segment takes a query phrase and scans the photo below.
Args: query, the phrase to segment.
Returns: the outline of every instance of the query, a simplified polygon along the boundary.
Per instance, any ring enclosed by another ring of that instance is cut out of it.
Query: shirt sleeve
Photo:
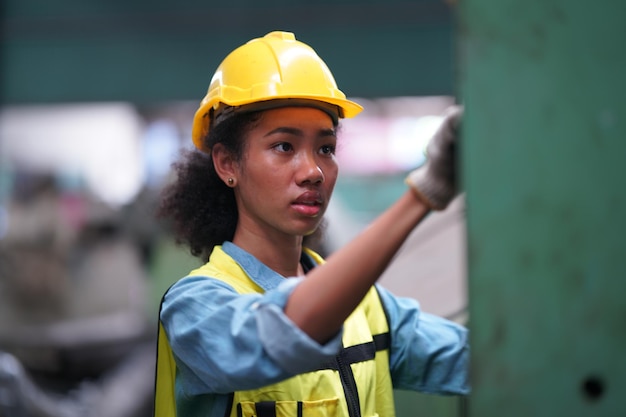
[[[432,394],[466,395],[470,391],[468,379],[469,357],[468,332],[466,328],[452,321],[421,311],[418,301],[410,298],[398,297],[381,287],[377,286],[380,297],[388,317],[391,336],[390,367],[394,388],[417,391]]]
[[[212,393],[220,394],[256,388],[278,382],[297,374],[314,370],[321,364],[333,358],[341,348],[342,330],[324,346],[319,344],[307,335],[285,316],[283,310],[289,296],[302,279],[294,278],[287,279],[276,288],[261,294],[238,294],[233,288],[219,280],[205,277],[191,276],[182,279],[170,288],[163,301],[160,317],[176,360],[183,391],[188,395]]]

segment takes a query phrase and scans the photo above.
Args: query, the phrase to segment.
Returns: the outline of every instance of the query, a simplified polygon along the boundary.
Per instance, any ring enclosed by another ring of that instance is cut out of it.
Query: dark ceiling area
[[[204,95],[213,71],[228,52],[249,40],[274,30],[293,31],[298,39],[311,45],[331,68],[340,87],[349,97],[376,97],[430,95],[453,95],[455,90],[454,10],[443,0],[395,1],[265,1],[262,6],[253,1],[220,2],[191,0],[161,1],[60,0],[53,2],[42,0],[5,0],[2,4],[0,95],[3,104],[102,101],[127,101],[141,103],[199,99]]]

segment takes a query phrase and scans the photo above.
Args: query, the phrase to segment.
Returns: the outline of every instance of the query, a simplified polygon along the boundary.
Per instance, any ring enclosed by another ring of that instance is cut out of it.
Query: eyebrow
[[[300,137],[304,136],[304,132],[300,129],[291,127],[279,127],[274,129],[263,136],[267,137],[277,133],[284,133]],[[333,129],[327,128],[329,129],[320,129],[317,136],[320,137],[332,137],[336,136],[336,131]]]

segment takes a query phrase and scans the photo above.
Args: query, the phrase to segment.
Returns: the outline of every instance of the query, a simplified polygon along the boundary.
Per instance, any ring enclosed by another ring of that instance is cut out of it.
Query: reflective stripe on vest
[[[231,410],[225,414],[231,417],[368,417],[372,416],[391,417],[395,416],[391,379],[389,371],[389,355],[390,337],[384,311],[376,290],[373,286],[359,306],[344,323],[343,348],[334,360],[319,367],[316,371],[298,375],[276,384],[253,390],[239,391],[232,394]],[[163,328],[160,324],[157,363],[155,401],[155,417],[176,417],[175,388],[176,369],[172,353]],[[189,275],[218,278],[233,287],[238,293],[263,292],[261,288],[248,277],[235,261],[218,247],[214,249],[209,262]],[[320,256],[305,248],[306,253],[319,264],[324,262]]]

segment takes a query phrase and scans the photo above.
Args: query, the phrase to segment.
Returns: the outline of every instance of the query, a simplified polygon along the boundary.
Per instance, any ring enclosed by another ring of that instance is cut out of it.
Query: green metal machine
[[[473,392],[469,401],[469,416],[626,416],[626,403],[622,396],[626,389],[626,272],[624,236],[626,229],[626,100],[626,47],[626,9],[622,1],[571,1],[527,2],[512,0],[468,0],[460,2],[461,80],[463,100],[467,107],[463,148],[463,174],[467,192],[470,308]]]

